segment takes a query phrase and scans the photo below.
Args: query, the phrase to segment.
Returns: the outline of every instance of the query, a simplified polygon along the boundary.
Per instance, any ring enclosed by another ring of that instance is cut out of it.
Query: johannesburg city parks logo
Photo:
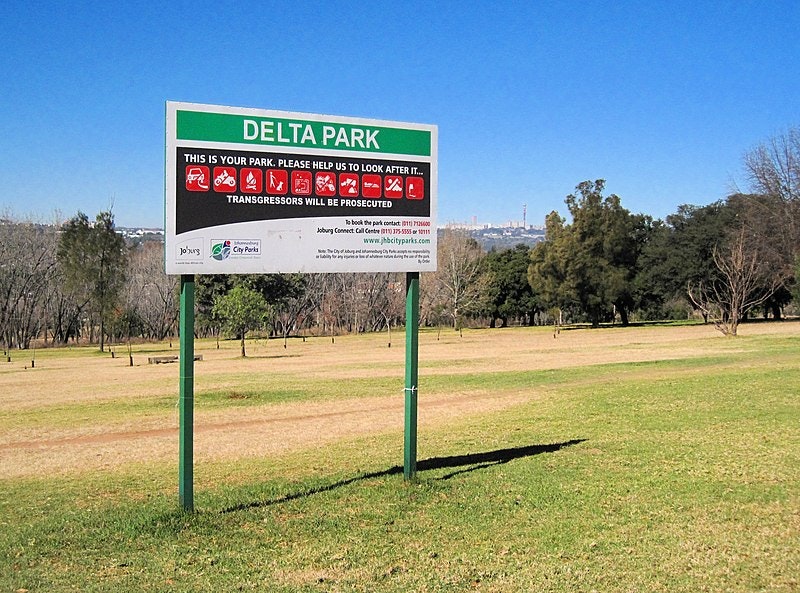
[[[260,258],[262,255],[260,239],[233,239],[229,240],[211,240],[211,258],[217,261],[222,261],[228,259],[247,259]]]
[[[231,252],[231,240],[225,240],[223,241],[212,241],[211,248],[211,257],[217,261],[221,261],[226,259],[230,256]]]

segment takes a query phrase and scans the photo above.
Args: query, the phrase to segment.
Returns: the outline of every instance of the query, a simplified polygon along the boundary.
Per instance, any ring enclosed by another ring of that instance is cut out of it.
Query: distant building
[[[496,226],[489,224],[471,224],[451,222],[439,227],[440,232],[449,229],[456,229],[465,230],[487,251],[494,249],[498,250],[514,248],[518,243],[532,246],[544,239],[545,233],[544,227],[536,226],[526,227],[518,222],[509,222],[502,226]],[[473,222],[477,222],[473,217]]]
[[[129,227],[121,227],[117,226],[115,229],[126,241],[129,245],[137,245],[146,242],[151,241],[164,242],[164,230],[159,228]]]

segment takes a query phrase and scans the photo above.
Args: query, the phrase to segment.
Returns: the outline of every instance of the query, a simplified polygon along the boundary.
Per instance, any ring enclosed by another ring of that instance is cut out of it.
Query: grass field
[[[388,349],[386,334],[291,341],[285,350],[279,341],[253,341],[246,360],[238,358],[238,343],[197,342],[195,436],[195,514],[180,513],[177,498],[177,365],[147,365],[147,356],[178,353],[167,344],[139,346],[130,368],[126,353],[113,359],[90,348],[37,350],[34,369],[28,352],[12,353],[13,362],[0,364],[0,591],[188,591],[369,592],[381,591],[594,592],[800,591],[800,322],[746,324],[737,339],[726,339],[707,326],[618,328],[561,332],[522,328],[420,335],[419,471],[417,481],[405,483],[402,476],[403,346],[400,333]]]

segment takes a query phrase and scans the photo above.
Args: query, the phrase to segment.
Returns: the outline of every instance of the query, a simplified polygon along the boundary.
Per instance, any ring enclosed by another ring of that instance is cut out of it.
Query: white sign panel
[[[219,274],[313,272],[395,272],[435,271],[436,265],[437,126],[299,113],[168,102],[166,108],[166,270],[168,274]]]

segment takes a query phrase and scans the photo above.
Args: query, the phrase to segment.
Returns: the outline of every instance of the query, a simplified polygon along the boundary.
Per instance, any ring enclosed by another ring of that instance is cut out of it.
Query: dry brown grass
[[[85,352],[47,352],[32,370],[22,358],[0,366],[0,476],[9,477],[102,469],[130,463],[177,460],[177,417],[178,365],[147,365],[147,356],[177,353],[167,350],[134,355],[135,367],[128,367],[128,359],[89,355]],[[287,350],[277,341],[252,341],[245,361],[238,357],[238,343],[225,343],[218,351],[213,342],[197,342],[195,351],[205,358],[195,366],[197,390],[235,389],[243,382],[254,384],[276,375],[299,378],[313,391],[315,380],[342,379],[342,397],[333,401],[293,402],[205,410],[199,397],[195,420],[195,459],[204,460],[270,455],[321,445],[348,437],[403,430],[403,335],[395,332],[391,349],[385,335],[354,336],[290,341]],[[420,342],[420,425],[445,423],[457,417],[502,409],[544,395],[544,389],[470,390],[425,396],[425,376],[566,368],[598,364],[680,359],[741,350],[741,341],[724,338],[708,326],[561,331],[557,339],[546,329],[520,329],[469,331],[464,334],[423,332]],[[347,398],[347,379],[397,377],[397,393],[377,392],[369,397]],[[796,323],[767,323],[741,326],[741,335],[797,333]],[[68,427],[58,419],[68,407],[73,415],[83,405],[87,413]],[[167,403],[145,413],[136,413],[135,402],[150,402],[155,398]],[[134,411],[126,416],[122,402]]]

